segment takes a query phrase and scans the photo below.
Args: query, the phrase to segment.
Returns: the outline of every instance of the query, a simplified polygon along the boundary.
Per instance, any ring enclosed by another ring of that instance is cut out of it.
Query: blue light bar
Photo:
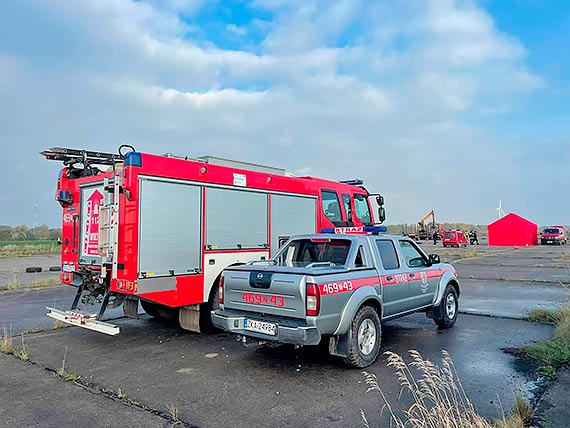
[[[386,233],[388,230],[386,226],[365,226],[363,230],[368,233]]]
[[[334,234],[335,233],[335,229],[333,228],[322,228],[320,232],[321,233],[330,233]]]
[[[141,167],[142,165],[142,157],[140,152],[136,152],[130,151],[132,152],[128,152],[125,158],[124,162],[124,166],[136,166]]]
[[[339,182],[341,183],[351,185],[363,185],[364,181],[361,179],[354,179],[350,180],[345,180]]]

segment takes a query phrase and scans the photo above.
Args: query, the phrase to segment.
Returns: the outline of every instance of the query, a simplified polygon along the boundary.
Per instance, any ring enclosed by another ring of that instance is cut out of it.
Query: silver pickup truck
[[[226,269],[220,281],[219,307],[212,312],[212,321],[217,328],[266,343],[273,342],[300,345],[316,345],[324,340],[328,340],[330,354],[342,357],[350,366],[365,367],[373,363],[379,355],[381,336],[381,322],[422,310],[442,329],[454,326],[458,312],[459,283],[453,266],[441,263],[437,255],[426,255],[416,243],[407,237],[383,235],[336,235],[316,234],[295,236],[285,243],[272,259]]]

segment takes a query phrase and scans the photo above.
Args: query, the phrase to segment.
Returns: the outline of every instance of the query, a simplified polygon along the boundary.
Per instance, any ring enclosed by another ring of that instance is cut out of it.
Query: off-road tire
[[[351,336],[349,354],[347,357],[343,357],[343,361],[348,365],[358,368],[363,368],[373,364],[376,360],[379,354],[381,342],[381,327],[379,315],[373,307],[365,305],[360,308],[355,315],[351,323]],[[364,354],[359,347],[358,338],[359,328],[364,321],[368,320],[372,322],[375,328],[375,341],[373,349],[368,355]]]
[[[154,318],[162,319],[167,320],[178,320],[178,309],[169,307],[159,304],[140,299],[140,302],[143,309],[146,313]]]
[[[453,327],[457,319],[458,311],[458,300],[457,293],[454,287],[448,284],[446,288],[440,304],[441,313],[443,314],[443,317],[439,319],[434,319],[434,321],[438,327],[446,329]],[[454,310],[452,315],[450,317],[450,312],[447,307],[448,299],[451,294],[454,304]]]
[[[200,328],[202,332],[211,332],[209,333],[220,331],[214,325],[211,318],[211,311],[217,309],[219,306],[219,289],[218,280],[213,285],[208,301],[200,305]]]
[[[26,273],[38,273],[42,272],[42,267],[27,267],[25,270]]]

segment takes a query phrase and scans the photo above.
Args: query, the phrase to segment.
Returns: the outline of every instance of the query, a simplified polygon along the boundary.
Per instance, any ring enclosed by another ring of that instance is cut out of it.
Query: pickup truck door
[[[429,271],[429,260],[422,251],[417,248],[416,244],[408,240],[399,240],[399,244],[402,255],[402,263],[405,264],[408,270],[409,288],[409,293],[408,308],[413,309],[429,305],[433,300],[437,285],[437,278],[430,278]]]
[[[406,311],[410,308],[409,297],[410,293],[408,279],[408,268],[401,262],[396,249],[396,244],[392,239],[386,238],[379,238],[375,240],[375,246],[374,250],[378,261],[378,269],[381,276],[382,296],[384,307],[384,317],[386,317]]]

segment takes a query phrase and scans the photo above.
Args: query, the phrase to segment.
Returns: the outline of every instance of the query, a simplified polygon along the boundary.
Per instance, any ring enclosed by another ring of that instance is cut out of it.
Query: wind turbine
[[[500,198],[499,202],[499,206],[494,210],[498,211],[498,217],[499,219],[503,217],[505,214],[505,213],[502,207],[502,201]]]

